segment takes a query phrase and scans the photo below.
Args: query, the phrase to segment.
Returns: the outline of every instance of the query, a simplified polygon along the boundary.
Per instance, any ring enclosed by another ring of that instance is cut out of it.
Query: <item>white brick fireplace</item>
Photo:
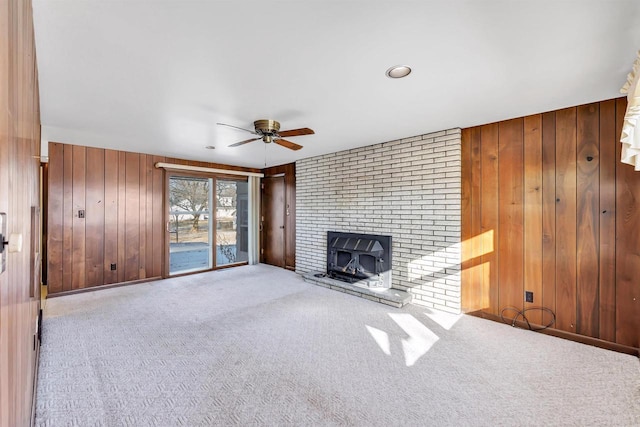
[[[391,235],[393,240],[392,287],[409,292],[413,295],[413,303],[455,313],[460,312],[461,212],[461,129],[443,131],[310,158],[296,162],[296,272],[303,273],[326,270],[326,231],[335,231]]]

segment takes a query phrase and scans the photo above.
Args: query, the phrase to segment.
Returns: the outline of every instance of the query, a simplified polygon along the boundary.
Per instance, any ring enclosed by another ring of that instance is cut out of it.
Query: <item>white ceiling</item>
[[[640,47],[640,0],[595,0],[359,1],[287,1],[33,0],[40,89],[42,136],[46,140],[254,167],[282,164],[302,158],[457,127],[465,127],[617,97]],[[279,120],[283,129],[311,127],[317,134],[289,139],[305,147],[297,152],[258,141],[236,148],[226,147],[252,135],[216,125],[216,121],[251,129],[253,120],[265,118]],[[395,64],[408,64],[414,71],[406,79],[392,80],[384,72]]]

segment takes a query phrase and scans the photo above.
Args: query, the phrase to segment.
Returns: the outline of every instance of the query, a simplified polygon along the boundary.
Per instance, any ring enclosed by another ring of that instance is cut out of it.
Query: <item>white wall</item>
[[[453,129],[445,131],[378,144],[296,161],[296,272],[326,271],[326,231],[356,232],[391,235],[393,240],[393,287],[413,293],[413,303],[455,313],[460,312],[461,212],[461,129]]]

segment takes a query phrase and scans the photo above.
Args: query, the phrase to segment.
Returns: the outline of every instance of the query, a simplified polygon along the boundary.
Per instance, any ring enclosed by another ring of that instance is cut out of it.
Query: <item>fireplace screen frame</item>
[[[327,255],[326,272],[329,277],[363,286],[379,288],[391,288],[392,256],[392,236],[371,234],[327,231]],[[376,271],[362,271],[363,264],[371,265],[371,261],[360,263],[360,257],[371,257],[375,258]],[[349,254],[349,262],[353,264],[347,267],[345,254]],[[380,245],[370,244],[377,241]]]

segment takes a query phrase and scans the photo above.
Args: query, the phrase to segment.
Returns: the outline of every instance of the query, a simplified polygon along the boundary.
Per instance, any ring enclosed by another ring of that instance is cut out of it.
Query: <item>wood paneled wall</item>
[[[285,183],[285,246],[284,250],[285,256],[285,268],[295,271],[295,259],[296,221],[296,174],[295,163],[291,163],[283,165],[271,167],[262,170],[265,177],[283,174]],[[261,216],[264,216],[267,222],[269,218],[269,212],[261,212]],[[264,239],[263,235],[260,239]]]
[[[640,347],[640,207],[640,174],[628,165],[621,164],[619,138],[627,101],[621,98],[486,125],[463,130],[463,255],[462,294],[464,311],[481,311],[497,316],[506,306],[521,309],[544,306],[556,314],[554,329],[636,348]],[[527,313],[529,320],[540,325],[551,321],[550,314],[532,310]],[[534,292],[534,303],[525,302],[525,290]]]
[[[48,292],[52,294],[90,287],[131,281],[161,276],[164,246],[163,171],[154,167],[155,162],[166,161],[163,157],[57,143],[49,143],[48,186],[48,262],[47,275]],[[115,270],[110,269],[115,263]]]
[[[53,294],[98,286],[162,277],[164,272],[165,246],[165,209],[163,197],[165,183],[163,170],[154,167],[155,163],[162,162],[186,165],[257,172],[257,169],[239,168],[218,164],[73,145],[53,142],[49,144],[47,239],[48,260],[47,277],[48,293]],[[79,214],[84,210],[84,218]],[[115,263],[115,270],[110,269]]]
[[[0,2],[0,211],[7,214],[7,230],[10,242],[16,238],[11,235],[22,235],[22,251],[9,253],[5,251],[6,261],[6,270],[0,274],[0,427],[30,426],[36,357],[38,345],[36,330],[40,306],[40,277],[38,273],[40,232],[38,224],[40,161],[40,122],[37,71],[32,16],[31,0],[9,0]]]

